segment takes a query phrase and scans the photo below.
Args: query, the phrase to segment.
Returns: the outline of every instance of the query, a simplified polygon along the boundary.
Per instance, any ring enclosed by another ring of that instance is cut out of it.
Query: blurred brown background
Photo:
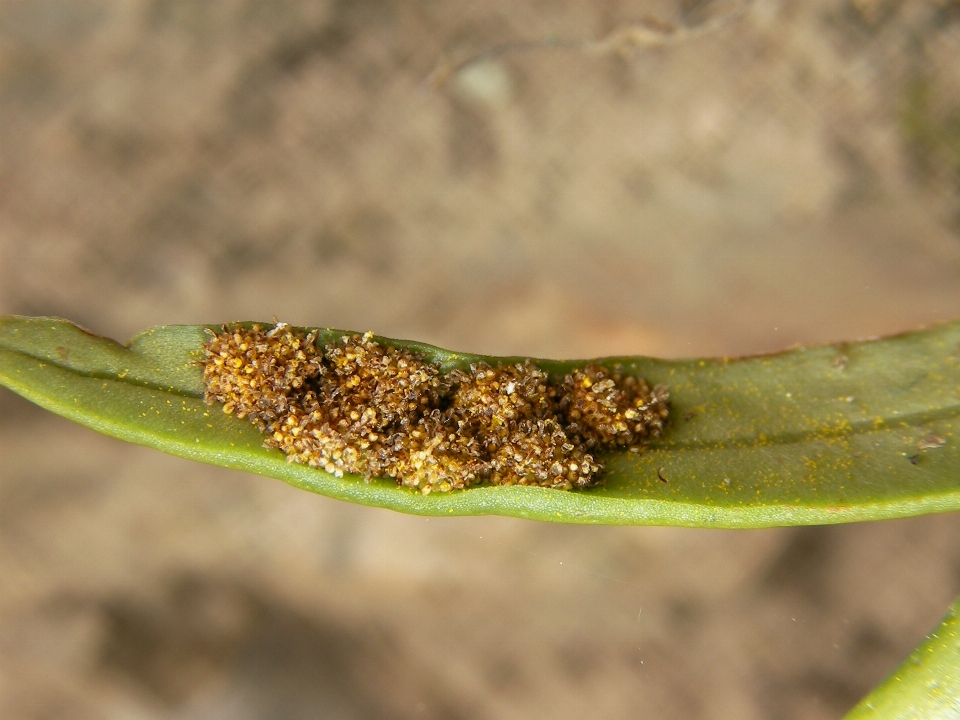
[[[0,313],[61,315],[120,340],[153,324],[261,319],[353,328],[480,352],[548,356],[741,354],[905,330],[960,315],[960,3],[887,0],[504,2],[9,0],[0,4]],[[0,404],[0,716],[13,719],[104,718],[263,720],[278,718],[837,718],[898,662],[938,620],[960,587],[960,516],[939,516],[856,526],[740,532],[547,525],[502,518],[431,520],[341,504],[268,480],[189,463],[99,436],[36,409],[4,389]]]

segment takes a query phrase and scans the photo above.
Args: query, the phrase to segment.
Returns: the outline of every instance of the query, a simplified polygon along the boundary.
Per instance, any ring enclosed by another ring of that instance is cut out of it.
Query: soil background
[[[8,0],[0,4],[0,314],[59,315],[120,340],[154,324],[260,319],[365,330],[483,353],[565,357],[617,354],[734,355],[897,332],[960,316],[960,3],[886,0],[504,2],[229,0]],[[45,413],[3,389],[0,405],[0,716],[13,720],[112,718],[253,720],[315,718],[839,718],[938,622],[960,587],[960,516],[948,515],[851,526],[750,531],[555,526],[504,518],[425,519],[338,503],[271,480],[194,464],[109,439]]]

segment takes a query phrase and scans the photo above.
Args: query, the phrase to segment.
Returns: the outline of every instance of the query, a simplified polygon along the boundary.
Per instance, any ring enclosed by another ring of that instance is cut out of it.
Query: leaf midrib
[[[27,359],[58,368],[82,377],[111,381],[149,389],[170,394],[178,397],[196,399],[203,399],[203,392],[192,391],[185,388],[179,387],[175,384],[162,384],[145,380],[131,373],[122,377],[112,373],[85,370],[54,360],[49,357],[38,355],[7,347],[3,347],[4,350]],[[127,349],[133,354],[135,351]]]
[[[943,407],[883,418],[883,424],[878,427],[876,418],[846,419],[843,428],[825,425],[811,430],[783,431],[767,435],[763,439],[748,435],[730,436],[720,439],[701,439],[674,441],[668,437],[650,442],[647,447],[679,452],[695,452],[729,448],[769,447],[786,446],[817,440],[829,440],[880,431],[917,426],[960,416],[960,401]],[[203,393],[172,384],[157,383],[142,379],[133,372],[121,378],[116,374],[81,369],[68,363],[58,362],[52,358],[7,347],[7,351],[28,359],[47,364],[82,377],[124,383],[165,393],[179,398],[202,399]],[[148,357],[127,346],[125,350],[143,361],[148,361]],[[603,453],[608,455],[623,451],[614,450]]]

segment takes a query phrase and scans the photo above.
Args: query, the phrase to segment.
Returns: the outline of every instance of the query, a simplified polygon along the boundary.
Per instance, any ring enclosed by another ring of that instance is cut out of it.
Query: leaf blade
[[[940,624],[891,675],[872,691],[846,716],[844,720],[954,720],[960,716],[960,598],[958,598]]]
[[[0,383],[44,407],[104,433],[188,458],[278,478],[304,489],[345,500],[419,514],[444,515],[498,514],[561,522],[736,527],[817,524],[888,518],[960,509],[960,323],[880,341],[797,350],[755,358],[708,360],[607,359],[602,362],[671,386],[673,422],[663,437],[640,453],[618,452],[605,457],[608,471],[605,485],[587,491],[567,492],[531,487],[484,487],[424,497],[386,480],[337,479],[317,469],[287,463],[280,452],[263,449],[261,436],[252,425],[202,403],[200,348],[206,337],[204,326],[159,326],[136,336],[127,347],[86,332],[65,321],[41,318],[0,319]],[[455,353],[414,343],[390,341],[422,352],[445,368],[498,359]],[[540,361],[549,372],[564,373],[580,362]],[[323,330],[320,342],[334,341],[343,331]],[[944,440],[938,447],[917,448],[930,438]]]

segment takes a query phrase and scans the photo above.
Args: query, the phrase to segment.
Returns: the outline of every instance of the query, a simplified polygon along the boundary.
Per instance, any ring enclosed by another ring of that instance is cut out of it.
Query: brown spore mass
[[[377,343],[370,334],[345,336],[321,349],[316,346],[316,333],[304,333],[281,323],[266,331],[259,327],[226,326],[204,345],[205,401],[222,403],[224,412],[248,418],[267,435],[264,446],[285,451],[289,461],[303,463],[341,477],[346,473],[389,478],[425,493],[461,489],[486,482],[499,485],[534,485],[565,490],[589,487],[598,483],[602,467],[593,454],[618,447],[636,447],[662,432],[668,413],[668,392],[662,384],[651,389],[644,380],[596,365],[580,368],[556,381],[530,361],[494,367],[481,363],[446,373],[414,352]]]

